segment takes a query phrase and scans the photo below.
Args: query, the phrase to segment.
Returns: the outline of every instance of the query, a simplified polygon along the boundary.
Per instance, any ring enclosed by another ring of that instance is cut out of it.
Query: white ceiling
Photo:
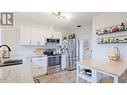
[[[21,13],[16,13],[16,17],[20,19],[24,19],[25,20],[37,22],[47,25],[52,26],[63,29],[68,31],[72,31],[75,27],[76,28],[77,25],[81,24],[83,26],[87,25],[92,23],[92,17],[96,16],[97,15],[101,13],[93,12],[63,12],[66,14],[70,16],[71,17],[70,21],[64,21],[55,17],[56,16],[49,14],[51,13],[45,12],[19,12]]]

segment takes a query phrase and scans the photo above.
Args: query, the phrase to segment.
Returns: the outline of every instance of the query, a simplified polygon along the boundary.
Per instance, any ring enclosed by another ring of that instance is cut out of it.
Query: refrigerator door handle
[[[70,58],[73,59],[79,59],[77,58]]]

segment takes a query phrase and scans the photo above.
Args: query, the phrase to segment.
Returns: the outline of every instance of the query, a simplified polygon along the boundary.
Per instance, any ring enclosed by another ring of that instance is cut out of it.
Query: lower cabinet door
[[[36,58],[32,58],[31,67],[31,72],[33,76],[37,76],[44,75],[47,73],[47,57],[38,57]]]
[[[32,76],[34,77],[42,75],[45,75],[47,73],[47,69],[46,71],[45,67],[39,67],[35,68],[32,68]]]

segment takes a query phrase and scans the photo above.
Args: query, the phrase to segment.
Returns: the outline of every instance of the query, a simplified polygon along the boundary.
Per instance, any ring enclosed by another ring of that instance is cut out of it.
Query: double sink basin
[[[23,64],[23,60],[21,59],[6,59],[8,60],[4,60],[1,64],[0,62],[0,67],[8,66],[17,65]]]

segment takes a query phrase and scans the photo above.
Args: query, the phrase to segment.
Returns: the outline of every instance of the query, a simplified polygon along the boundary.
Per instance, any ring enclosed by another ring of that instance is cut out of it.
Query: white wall
[[[77,38],[80,40],[87,40],[85,39],[91,40],[92,26],[92,24],[88,24],[90,25],[86,25],[80,28],[78,28],[74,29],[71,33],[75,33]]]
[[[26,26],[35,27],[47,29],[49,28],[49,26],[43,25],[42,24],[29,21],[20,20],[16,18],[15,19],[15,28],[2,28],[3,39],[2,43],[5,44],[9,45],[12,50],[12,56],[29,56],[34,53],[33,52],[36,48],[40,47],[43,48],[45,47],[37,46],[21,46],[19,42],[20,38],[20,26],[23,26],[21,25]],[[68,32],[58,28],[55,28],[55,31],[60,32],[64,33],[63,34],[63,36],[68,34]]]
[[[113,47],[117,46],[120,50],[121,56],[121,60],[127,61],[127,43],[111,44],[100,44],[102,45],[96,44],[96,39],[99,37],[103,37],[117,35],[127,35],[127,32],[120,33],[116,33],[105,35],[97,36],[96,34],[96,30],[102,28],[115,25],[121,24],[121,22],[127,22],[127,13],[104,13],[102,14],[101,14],[93,18],[92,25],[92,50],[93,50],[92,54],[92,58],[97,59],[99,58],[108,60],[107,54],[111,49],[112,51]]]
[[[80,56],[81,58],[79,59],[86,59],[91,58],[91,52],[88,50],[84,50],[84,44],[83,46],[84,41],[88,40],[87,41],[89,42],[89,46],[91,49],[91,45],[92,33],[92,24],[87,24],[89,25],[85,25],[84,27],[74,29],[71,33],[74,34],[72,33],[76,34],[76,37],[79,41],[80,39]],[[91,20],[91,22],[92,22],[92,21]]]

